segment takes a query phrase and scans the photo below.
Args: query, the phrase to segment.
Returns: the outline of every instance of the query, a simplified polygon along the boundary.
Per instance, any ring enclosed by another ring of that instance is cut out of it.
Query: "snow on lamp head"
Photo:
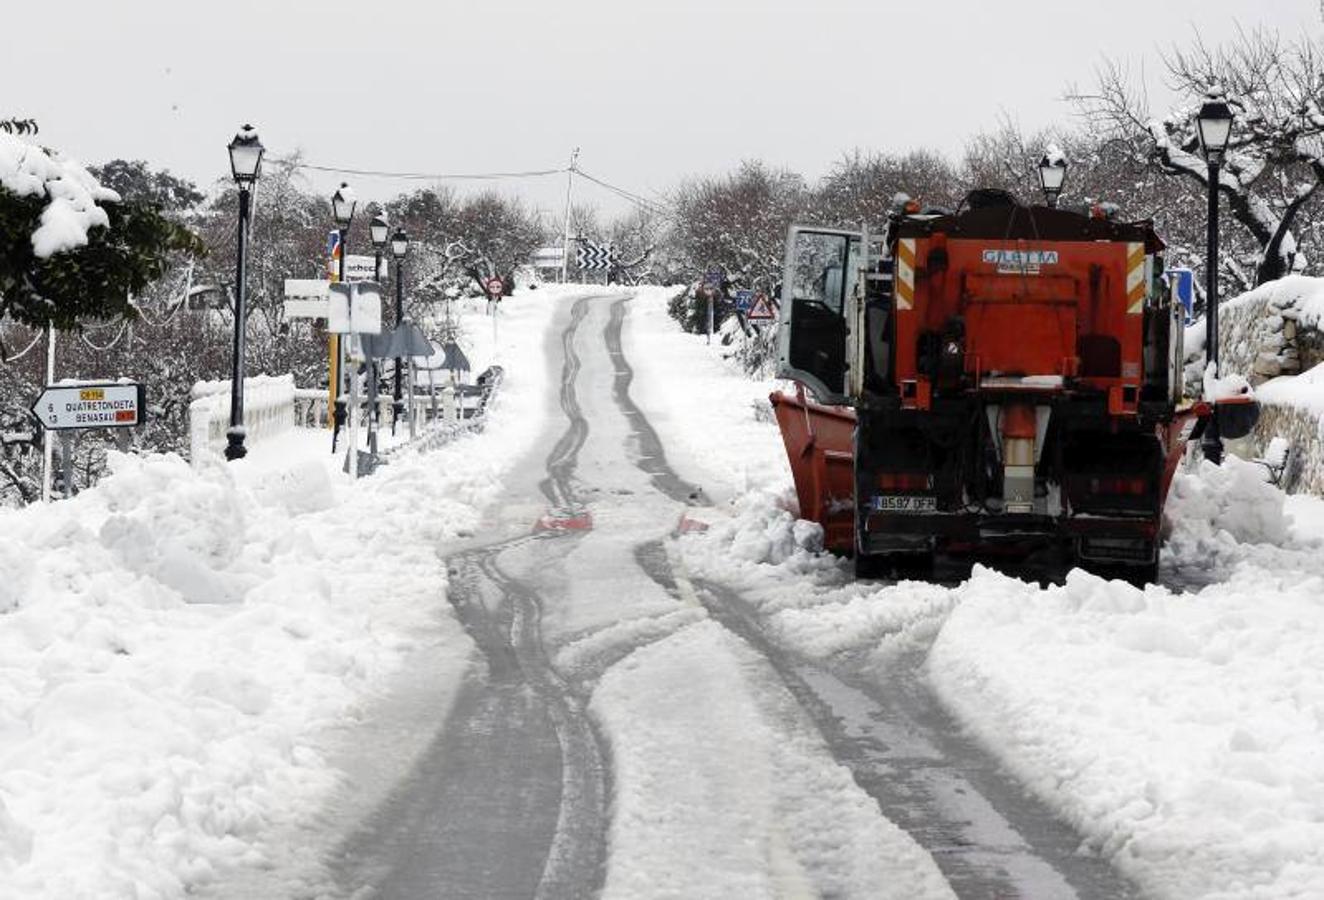
[[[356,206],[356,198],[353,191],[347,183],[343,182],[332,196],[331,200],[333,209],[333,216],[337,224],[342,228],[348,228],[353,218]]]
[[[389,224],[384,214],[379,213],[372,218],[370,226],[371,241],[374,247],[379,250],[385,247],[388,240]]]
[[[257,132],[251,125],[245,124],[236,134],[228,146],[233,178],[241,190],[247,190],[254,184],[260,175],[262,159],[265,149],[261,143]]]
[[[407,235],[403,228],[397,228],[390,242],[393,256],[398,260],[402,260],[407,254],[409,247],[409,240]]]
[[[1046,198],[1047,204],[1051,207],[1055,207],[1064,185],[1067,168],[1067,161],[1061,151],[1054,146],[1050,146],[1038,164],[1038,173],[1041,186]]]
[[[1197,132],[1202,152],[1209,163],[1216,164],[1221,162],[1229,142],[1234,116],[1231,108],[1217,88],[1212,87],[1196,117]]]

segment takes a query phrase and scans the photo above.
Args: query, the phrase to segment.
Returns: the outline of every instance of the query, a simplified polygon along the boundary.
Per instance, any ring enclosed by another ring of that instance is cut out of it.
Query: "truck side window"
[[[846,235],[803,232],[798,234],[792,285],[794,299],[822,305],[835,314],[842,315],[847,290],[851,287],[858,264],[859,241],[850,239]]]

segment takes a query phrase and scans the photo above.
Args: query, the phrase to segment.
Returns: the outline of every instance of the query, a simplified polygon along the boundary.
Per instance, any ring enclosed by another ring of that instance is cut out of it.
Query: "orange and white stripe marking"
[[[915,238],[899,240],[895,263],[894,280],[894,287],[896,299],[896,309],[901,310],[913,309],[916,253]]]
[[[1145,277],[1144,279],[1146,257],[1143,243],[1127,243],[1127,269],[1126,284],[1127,310],[1128,314],[1138,314],[1142,313],[1146,292]]]

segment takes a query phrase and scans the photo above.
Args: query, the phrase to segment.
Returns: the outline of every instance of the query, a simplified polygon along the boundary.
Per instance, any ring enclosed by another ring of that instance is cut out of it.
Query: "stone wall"
[[[1265,285],[1224,304],[1220,309],[1220,362],[1223,371],[1245,374],[1254,386],[1279,375],[1296,375],[1324,361],[1324,335],[1320,331],[1324,312],[1324,279],[1301,276],[1289,276]]]
[[[1264,457],[1273,438],[1282,437],[1288,441],[1291,449],[1288,464],[1280,481],[1280,487],[1291,493],[1309,493],[1324,497],[1324,444],[1321,440],[1321,417],[1310,409],[1290,404],[1262,403],[1260,418],[1255,429],[1244,439],[1228,442],[1228,450],[1244,458],[1253,459]]]

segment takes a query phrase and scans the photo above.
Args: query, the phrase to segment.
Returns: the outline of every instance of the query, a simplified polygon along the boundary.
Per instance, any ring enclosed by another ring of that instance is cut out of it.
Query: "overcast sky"
[[[1113,57],[1144,68],[1155,100],[1164,99],[1159,52],[1200,32],[1210,44],[1226,40],[1240,28],[1264,26],[1294,37],[1322,28],[1318,0],[945,0],[827,0],[740,2],[725,0],[567,0],[561,3],[518,0],[397,0],[380,3],[280,0],[199,3],[192,0],[48,0],[7,4],[0,18],[0,116],[35,117],[43,140],[91,164],[115,157],[140,158],[208,185],[228,171],[225,145],[239,124],[253,122],[271,152],[302,150],[308,162],[364,169],[457,173],[560,168],[578,145],[584,170],[647,197],[664,192],[687,174],[725,172],[744,158],[759,158],[817,177],[852,147],[894,151],[928,146],[957,157],[968,136],[1008,115],[1028,131],[1069,120],[1070,108],[1059,99],[1070,84],[1088,85],[1100,60]],[[558,222],[566,187],[562,176],[500,183]],[[391,196],[418,183],[347,176],[362,198]],[[577,181],[578,197],[619,212],[624,204],[601,189]],[[313,176],[315,187],[334,185],[333,176]]]

